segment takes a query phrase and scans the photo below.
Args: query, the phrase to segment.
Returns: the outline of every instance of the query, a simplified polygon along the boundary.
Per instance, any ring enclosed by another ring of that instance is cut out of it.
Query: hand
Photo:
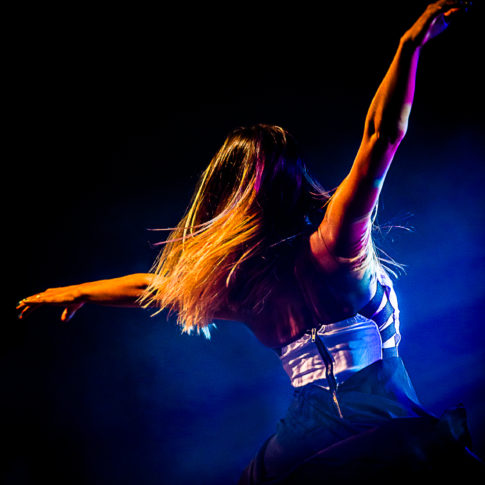
[[[82,297],[82,293],[80,290],[80,284],[71,286],[48,289],[45,291],[28,297],[21,300],[16,308],[20,311],[18,319],[23,318],[39,307],[48,305],[53,306],[58,306],[65,307],[61,315],[61,321],[65,322],[70,320],[74,315],[85,303]]]
[[[405,34],[403,38],[411,41],[415,45],[420,47],[426,44],[427,42],[441,33],[448,27],[450,19],[462,12],[466,12],[471,5],[471,1],[440,0],[429,5],[424,12],[413,25]]]

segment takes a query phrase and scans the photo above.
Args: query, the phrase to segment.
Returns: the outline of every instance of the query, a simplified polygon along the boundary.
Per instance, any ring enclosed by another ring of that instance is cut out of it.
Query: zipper
[[[333,403],[338,416],[342,419],[344,418],[340,407],[337,395],[337,384],[333,368],[333,361],[332,357],[321,338],[317,333],[317,329],[312,327],[311,332],[311,342],[315,343],[325,365],[326,371],[326,378],[329,385]]]

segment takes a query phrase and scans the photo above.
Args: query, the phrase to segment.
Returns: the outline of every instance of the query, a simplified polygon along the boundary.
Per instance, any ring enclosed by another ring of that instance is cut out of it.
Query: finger
[[[469,4],[462,5],[458,7],[451,8],[445,12],[443,12],[443,16],[447,19],[456,17],[460,15],[461,14],[466,14],[469,10],[470,5],[471,7],[471,3]]]
[[[19,318],[20,320],[24,318],[37,308],[38,307],[26,306],[22,309],[22,310],[18,316],[18,320]]]
[[[62,322],[65,322],[69,320],[72,316],[71,314],[70,316],[69,308],[65,308],[62,313],[60,318]]]
[[[25,300],[20,300],[17,305],[16,308],[16,310],[20,310],[22,307],[26,306],[26,304]]]
[[[61,316],[61,321],[63,322],[67,322],[71,320],[75,313],[76,313],[77,309],[71,310],[67,308],[63,311],[63,312]]]
[[[19,306],[22,303],[30,305],[34,305],[49,304],[63,306],[67,305],[71,302],[72,298],[72,294],[70,292],[66,292],[64,288],[60,289],[50,289],[40,293],[25,298],[19,302]]]
[[[61,321],[66,322],[72,319],[72,318],[77,311],[77,310],[83,306],[83,304],[79,304],[75,305],[72,305],[68,307],[66,307],[62,313],[61,317]]]
[[[445,18],[453,15],[460,11],[460,8],[453,8],[443,14]]]
[[[24,306],[18,315],[18,319],[23,319],[21,318],[25,317],[29,310],[29,306]],[[18,309],[21,308],[20,306],[16,308]]]
[[[24,305],[26,304],[28,305],[45,303],[42,295],[44,294],[40,293],[25,298],[21,300],[18,304],[18,306]]]

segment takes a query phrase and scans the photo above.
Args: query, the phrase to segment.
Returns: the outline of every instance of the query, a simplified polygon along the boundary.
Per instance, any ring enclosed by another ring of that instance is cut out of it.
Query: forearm
[[[416,74],[419,55],[419,48],[414,47],[414,44],[403,36],[392,62],[370,105],[366,118],[362,142],[350,172],[338,188],[326,212],[327,233],[334,233],[339,245],[343,243],[352,247],[359,245],[370,221],[371,214],[377,203],[381,189],[397,148],[405,135],[414,95]],[[353,253],[354,250],[345,249],[344,253]]]
[[[375,136],[383,142],[392,145],[398,144],[404,136],[407,130],[408,122],[414,97],[417,67],[421,48],[406,34],[400,40],[398,48],[390,66],[377,91],[370,105],[365,122],[364,137],[369,138]]]
[[[101,280],[85,283],[77,286],[80,301],[87,303],[93,303],[103,305],[114,306],[135,307],[140,306],[138,302],[154,276],[148,273],[136,273],[117,278]]]
[[[37,308],[48,305],[64,307],[61,317],[61,321],[68,321],[83,306],[87,303],[92,303],[102,305],[130,307],[139,307],[141,298],[153,279],[153,275],[146,273],[137,273],[121,277],[96,281],[63,287],[51,288],[23,299],[19,302],[17,309],[20,313],[18,318],[22,318]]]
[[[448,0],[440,0],[429,5],[423,13],[401,38],[397,51],[385,76],[378,88],[367,113],[362,141],[350,172],[340,185],[329,204],[319,232],[325,236],[325,246],[331,253],[344,257],[353,257],[361,252],[367,241],[373,214],[385,179],[396,151],[406,132],[414,96],[417,68],[421,49],[428,41],[441,33],[448,25],[447,20],[462,8],[461,4]]]

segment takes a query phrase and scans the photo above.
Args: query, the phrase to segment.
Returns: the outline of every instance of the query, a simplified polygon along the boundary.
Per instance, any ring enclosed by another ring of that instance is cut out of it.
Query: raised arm
[[[93,303],[102,305],[132,307],[139,306],[138,301],[152,280],[153,275],[148,273],[138,273],[117,278],[107,279],[63,287],[47,289],[46,291],[32,295],[20,301],[17,307],[20,319],[39,307],[48,305],[63,307],[61,321],[68,321],[85,303]]]
[[[397,51],[387,72],[372,101],[366,117],[362,141],[351,170],[335,192],[327,208],[325,216],[318,230],[310,239],[312,251],[325,270],[332,271],[338,267],[338,261],[357,257],[364,251],[368,241],[372,216],[387,173],[396,151],[406,132],[414,94],[417,67],[422,46],[445,29],[451,17],[469,6],[469,2],[442,0],[429,5],[425,11],[408,31],[401,37]]]

